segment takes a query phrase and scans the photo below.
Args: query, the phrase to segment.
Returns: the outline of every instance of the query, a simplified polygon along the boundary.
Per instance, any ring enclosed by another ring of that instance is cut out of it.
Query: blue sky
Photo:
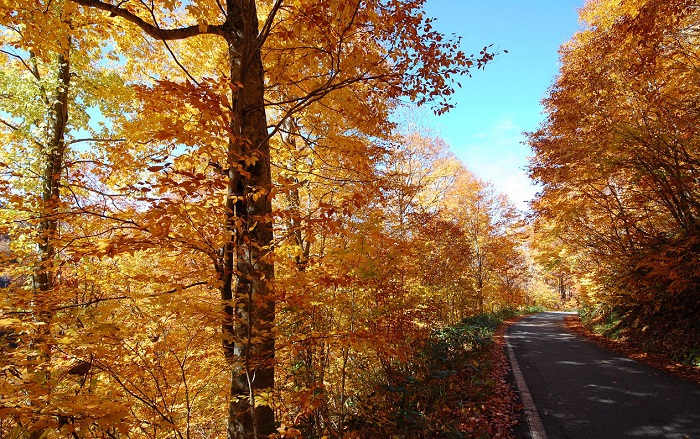
[[[463,37],[462,46],[467,54],[477,52],[481,47],[493,43],[495,48],[507,50],[483,71],[474,72],[473,77],[461,80],[462,87],[452,99],[457,108],[442,116],[427,115],[427,124],[450,145],[454,153],[474,172],[481,178],[492,182],[497,190],[507,193],[518,209],[527,210],[526,201],[533,197],[538,189],[531,185],[525,170],[530,148],[522,144],[524,137],[521,132],[535,130],[543,119],[541,101],[558,72],[558,48],[578,30],[578,9],[584,5],[582,0],[426,0],[426,16],[437,18],[434,28],[448,35],[454,33]]]

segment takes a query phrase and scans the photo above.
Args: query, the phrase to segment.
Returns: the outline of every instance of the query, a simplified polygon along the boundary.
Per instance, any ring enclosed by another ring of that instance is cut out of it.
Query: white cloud
[[[465,163],[467,167],[482,179],[492,182],[497,190],[506,194],[519,210],[528,210],[527,202],[533,199],[538,189],[532,185],[526,171],[527,157],[530,152],[528,146],[523,144],[525,140],[522,130],[509,118],[503,118],[483,131],[466,135],[457,142],[452,141],[451,146],[454,153]]]

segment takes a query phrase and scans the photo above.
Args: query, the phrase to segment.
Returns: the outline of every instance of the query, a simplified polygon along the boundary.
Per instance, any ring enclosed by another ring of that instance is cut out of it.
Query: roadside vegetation
[[[0,9],[0,336],[0,436],[15,438],[260,438],[345,438],[391,434],[452,433],[490,435],[485,417],[492,416],[487,396],[500,394],[489,374],[503,365],[490,365],[487,353],[493,321],[463,321],[464,317],[538,302],[537,293],[550,290],[555,279],[535,272],[528,244],[529,221],[506,197],[471,172],[439,137],[407,118],[419,105],[444,114],[460,78],[486,66],[497,54],[487,46],[463,54],[460,40],[435,32],[421,0],[304,2],[236,0],[216,1],[17,0]]]
[[[389,384],[380,386],[375,394],[376,406],[368,407],[371,413],[379,414],[381,418],[374,417],[376,422],[373,428],[368,421],[361,437],[444,438],[504,438],[509,436],[518,412],[514,390],[507,381],[509,366],[505,356],[503,334],[506,326],[503,322],[521,315],[542,311],[538,306],[523,310],[505,309],[500,311],[468,317],[453,325],[435,331],[423,341],[417,356],[398,366]]]
[[[531,174],[544,188],[533,206],[537,214],[536,229],[540,237],[535,240],[542,263],[558,274],[564,292],[567,285],[578,294],[584,325],[610,338],[626,340],[645,352],[664,354],[679,363],[700,366],[700,178],[700,131],[697,123],[700,95],[698,62],[700,55],[697,27],[700,11],[693,1],[626,0],[617,2],[589,1],[581,11],[582,29],[560,49],[562,69],[544,101],[547,118],[528,138],[534,153],[531,163]]]

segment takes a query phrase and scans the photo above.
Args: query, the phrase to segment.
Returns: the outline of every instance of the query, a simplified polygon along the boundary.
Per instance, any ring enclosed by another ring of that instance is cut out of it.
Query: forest
[[[497,437],[511,426],[502,413],[514,409],[512,390],[498,384],[505,367],[491,355],[501,320],[537,309],[579,308],[584,322],[686,363],[700,365],[700,272],[698,111],[700,105],[698,9],[691,1],[590,0],[581,11],[582,29],[561,50],[561,71],[544,100],[546,121],[527,137],[533,153],[529,172],[542,188],[529,213],[517,210],[509,199],[469,170],[437,134],[421,125],[413,110],[422,106],[439,115],[450,110],[455,86],[503,55],[486,42],[466,53],[460,38],[437,33],[419,0],[0,0],[0,358],[0,438],[252,438]]]
[[[534,152],[530,173],[544,188],[533,208],[539,213],[536,226],[543,238],[538,244],[549,263],[577,283],[582,317],[594,322],[608,335],[629,337],[644,349],[668,353],[679,361],[700,366],[700,224],[700,155],[697,118],[700,110],[699,68],[700,64],[700,13],[691,1],[592,1],[581,12],[581,19],[588,25],[561,49],[562,68],[544,103],[548,117],[539,129],[528,136]]]

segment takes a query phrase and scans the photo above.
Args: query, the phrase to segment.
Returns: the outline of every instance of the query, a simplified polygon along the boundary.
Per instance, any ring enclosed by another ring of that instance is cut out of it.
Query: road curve
[[[548,439],[610,439],[629,438],[700,439],[700,385],[671,376],[649,366],[621,356],[569,331],[563,321],[566,313],[547,312],[526,317],[510,327],[507,333],[507,339],[513,350]]]

